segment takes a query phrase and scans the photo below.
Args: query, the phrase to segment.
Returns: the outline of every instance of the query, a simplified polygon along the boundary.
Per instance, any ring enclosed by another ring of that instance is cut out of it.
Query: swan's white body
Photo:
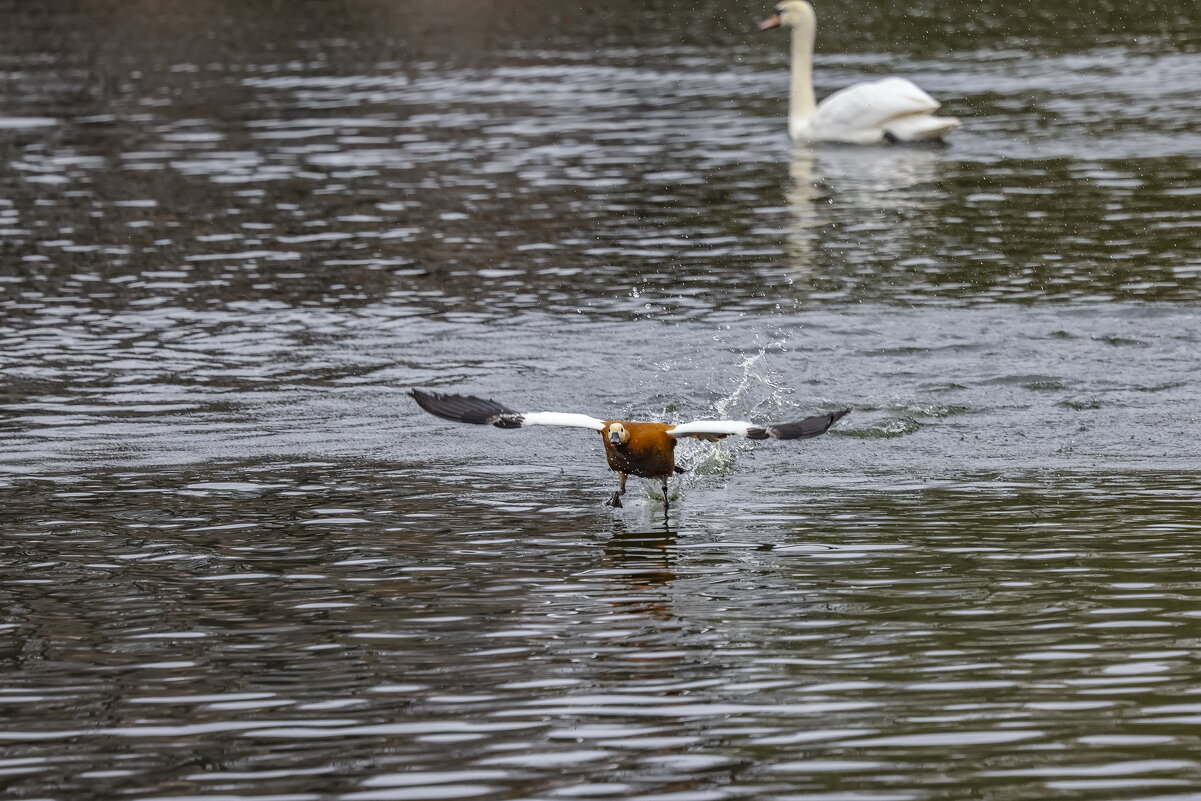
[[[856,84],[836,92],[817,105],[812,80],[812,64],[816,30],[816,14],[807,0],[785,0],[776,6],[777,14],[762,24],[764,29],[781,25],[792,28],[791,83],[789,110],[789,134],[795,142],[838,142],[856,144],[876,144],[884,142],[941,140],[960,123],[957,118],[933,116],[940,104],[909,80],[895,77]]]

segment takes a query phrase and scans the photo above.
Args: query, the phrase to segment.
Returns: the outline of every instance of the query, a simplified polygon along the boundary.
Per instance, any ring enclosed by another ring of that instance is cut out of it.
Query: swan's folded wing
[[[907,79],[891,77],[876,81],[858,83],[838,91],[828,97],[819,104],[812,125],[824,129],[861,129],[882,128],[891,120],[912,115],[929,114],[941,106],[936,100]]]
[[[424,410],[439,417],[457,422],[491,425],[501,428],[515,428],[540,425],[578,427],[601,431],[605,426],[604,421],[582,414],[547,412],[516,412],[493,400],[471,396],[430,392],[414,389],[409,393]]]
[[[785,440],[814,437],[823,434],[838,420],[849,413],[848,409],[828,414],[813,416],[797,421],[777,424],[759,425],[744,421],[719,420],[713,421],[695,421],[676,426],[667,430],[667,434],[676,438],[689,437],[710,441],[721,439],[731,435],[742,436],[748,439],[757,440],[772,438]]]

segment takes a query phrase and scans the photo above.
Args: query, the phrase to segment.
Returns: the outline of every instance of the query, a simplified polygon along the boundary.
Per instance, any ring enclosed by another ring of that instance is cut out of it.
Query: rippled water
[[[600,6],[374,3],[0,4],[0,778],[18,799],[800,799],[826,801],[1193,798],[1201,791],[1197,459],[1201,267],[1201,21],[1190,7],[1003,5],[821,8],[817,92],[892,71],[910,76],[966,122],[947,149],[791,149],[784,132],[786,38],[755,32],[759,3],[610,3]],[[446,424],[417,410],[405,393],[413,385],[487,394],[516,407],[674,420],[721,416],[774,420],[847,406],[853,411],[829,436],[799,443],[686,443],[670,510],[639,485],[622,511],[602,506],[615,484],[592,433],[565,430],[509,431]]]

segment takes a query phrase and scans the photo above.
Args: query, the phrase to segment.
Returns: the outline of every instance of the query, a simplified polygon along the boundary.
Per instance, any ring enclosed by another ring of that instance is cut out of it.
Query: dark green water
[[[754,30],[767,8],[746,2],[561,4],[543,3],[9,3],[0,5],[0,783],[12,799],[312,800],[560,799],[890,801],[1196,798],[1201,791],[1201,587],[1198,347],[1201,342],[1201,16],[1188,5],[846,4],[819,8],[818,94],[883,73],[910,76],[966,122],[947,149],[791,149],[785,134],[786,38]],[[515,407],[677,421],[720,416],[772,421],[849,406],[836,431],[813,441],[683,445],[684,476],[669,512],[639,484],[617,512],[602,505],[615,485],[591,432],[457,427],[421,413],[404,393],[412,386],[485,394]]]

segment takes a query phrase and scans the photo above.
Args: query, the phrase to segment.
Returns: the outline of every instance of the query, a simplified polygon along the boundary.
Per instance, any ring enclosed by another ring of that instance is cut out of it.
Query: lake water
[[[1199,355],[1201,324],[1201,16],[1191,7],[995,3],[819,6],[818,96],[868,76],[905,74],[965,121],[948,148],[791,148],[785,133],[787,34],[755,29],[770,8],[749,2],[560,4],[556,2],[148,3],[0,3],[0,777],[12,799],[405,800],[558,799],[889,801],[1197,798],[1201,791],[1201,551]],[[554,429],[515,431],[450,424],[420,412],[405,393],[412,387],[486,395],[516,408],[674,421],[723,416],[773,422],[845,407],[853,411],[827,437],[799,442],[684,444],[670,510],[639,481],[619,511],[602,505],[615,486],[594,433]]]

